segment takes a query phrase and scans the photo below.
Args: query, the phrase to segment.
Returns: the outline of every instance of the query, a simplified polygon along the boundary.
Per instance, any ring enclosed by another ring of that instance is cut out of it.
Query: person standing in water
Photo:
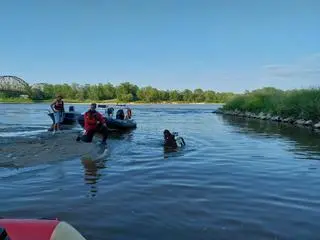
[[[106,144],[108,133],[106,122],[102,114],[97,111],[96,110],[96,103],[92,103],[89,110],[84,114],[84,126],[85,132],[82,136],[78,136],[76,140],[78,141],[82,140],[84,142],[92,142],[92,140],[95,134],[98,133],[102,134],[103,139],[102,140],[101,144]]]
[[[50,106],[53,111],[54,117],[54,122],[55,120],[53,127],[53,133],[55,133],[55,131],[61,130],[60,127],[60,123],[62,122],[63,118],[63,113],[65,112],[64,105],[64,101],[62,100],[62,96],[59,94],[58,93],[55,100],[54,100]]]

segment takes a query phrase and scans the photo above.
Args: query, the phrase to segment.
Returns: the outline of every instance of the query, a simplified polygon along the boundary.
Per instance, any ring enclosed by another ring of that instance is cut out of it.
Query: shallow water
[[[320,160],[320,136],[305,129],[294,128],[284,124],[270,123],[257,120],[248,120],[227,116],[216,115],[211,112],[217,105],[141,105],[133,107],[133,113],[139,127],[134,131],[121,136],[112,136],[109,140],[109,152],[105,160],[95,161],[79,157],[57,162],[16,169],[9,167],[0,167],[0,216],[22,218],[57,217],[71,223],[88,239],[317,239],[320,232]],[[44,113],[48,107],[42,104],[26,105],[17,105],[3,104],[0,109],[5,114],[0,116],[0,140],[3,148],[16,133],[22,131],[30,137],[29,131],[46,130],[52,121]],[[185,140],[188,146],[176,152],[166,152],[162,146],[162,132],[165,128],[178,132]],[[76,105],[76,110],[84,111],[86,106]]]

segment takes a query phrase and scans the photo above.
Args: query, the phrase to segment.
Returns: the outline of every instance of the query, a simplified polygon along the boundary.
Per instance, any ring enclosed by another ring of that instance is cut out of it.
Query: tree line
[[[74,83],[72,84],[39,84],[29,87],[27,92],[31,100],[47,100],[54,99],[57,94],[61,94],[64,99],[82,101],[90,100],[97,101],[115,100],[119,102],[144,102],[148,103],[167,102],[177,102],[198,103],[202,102],[211,103],[223,103],[229,100],[235,94],[228,92],[217,92],[210,90],[205,91],[199,88],[192,91],[188,89],[182,91],[174,90],[160,90],[150,86],[140,88],[136,85],[126,82],[125,82],[115,86],[110,83],[102,84],[103,83],[92,85],[88,84],[82,85]],[[17,93],[8,93],[2,94],[2,98],[17,97]]]

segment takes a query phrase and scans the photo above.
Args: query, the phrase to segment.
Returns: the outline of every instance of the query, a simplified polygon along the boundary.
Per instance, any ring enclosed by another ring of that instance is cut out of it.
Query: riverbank
[[[214,112],[218,114],[232,115],[240,117],[243,117],[287,123],[300,126],[304,126],[316,129],[320,129],[320,89],[307,89],[288,91],[283,91],[272,88],[263,88],[265,89],[260,89],[237,96],[226,103],[223,107]]]
[[[91,104],[89,103],[95,102],[98,104],[110,104],[115,105],[119,104],[120,105],[125,104],[136,105],[157,104],[197,104],[201,105],[208,104],[222,104],[224,103],[216,102],[194,102],[178,101],[168,102],[170,101],[153,102],[135,101],[126,103],[118,101],[115,99],[99,101],[100,100],[89,100],[91,99],[85,100],[64,99],[65,104]],[[13,98],[1,99],[0,97],[0,103],[20,104],[24,104],[45,103],[50,103],[55,99],[45,100],[35,100],[19,98]]]

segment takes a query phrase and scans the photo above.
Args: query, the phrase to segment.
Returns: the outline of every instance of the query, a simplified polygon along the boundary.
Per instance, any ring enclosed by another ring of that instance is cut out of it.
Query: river
[[[137,129],[122,136],[111,136],[109,140],[110,152],[106,158],[98,161],[84,160],[79,156],[61,160],[17,167],[0,163],[0,216],[6,218],[58,218],[73,224],[88,240],[117,239],[185,239],[319,239],[320,229],[320,135],[303,128],[297,128],[288,125],[251,119],[247,120],[229,116],[216,115],[211,113],[219,105],[137,105],[132,107]],[[16,140],[35,138],[46,131],[51,122],[45,112],[49,107],[45,104],[0,104],[0,152],[14,144],[19,145]],[[166,152],[162,146],[162,133],[165,128],[177,132],[186,140],[186,147],[175,152]],[[86,111],[87,105],[75,105],[76,110]],[[70,142],[66,147],[71,149],[74,143]]]

